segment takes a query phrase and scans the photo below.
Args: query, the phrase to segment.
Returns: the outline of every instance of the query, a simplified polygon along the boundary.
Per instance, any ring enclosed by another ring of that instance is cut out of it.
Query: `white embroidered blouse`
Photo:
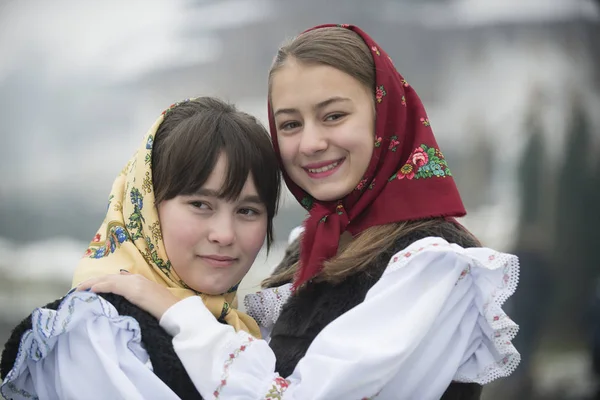
[[[266,340],[261,340],[217,322],[198,297],[188,298],[177,303],[164,314],[159,324],[173,336],[173,346],[196,387],[205,399],[415,399],[439,399],[452,381],[485,384],[512,373],[520,361],[520,355],[511,343],[519,327],[502,311],[501,306],[517,287],[519,262],[515,256],[484,248],[464,248],[433,236],[416,242],[393,256],[381,278],[368,292],[365,301],[332,322],[315,339],[290,376],[281,378],[274,370],[275,357]],[[167,399],[177,398],[151,371],[147,355],[140,342],[139,324],[131,318],[119,316],[109,303],[90,293],[77,293],[65,299],[70,304],[56,311],[39,309],[33,315],[33,330],[24,335],[16,363],[2,385],[1,394],[14,399],[48,398],[80,398],[82,393],[89,393],[86,398]],[[289,285],[247,296],[248,312],[257,319],[267,337],[290,291]]]

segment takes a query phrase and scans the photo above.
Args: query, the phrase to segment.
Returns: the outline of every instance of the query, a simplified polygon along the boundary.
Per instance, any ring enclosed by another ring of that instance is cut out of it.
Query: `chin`
[[[308,193],[312,196],[319,201],[336,201],[344,198],[348,194],[353,190],[345,190],[343,189],[337,190],[333,188],[324,189],[329,185],[325,184],[322,188],[324,190],[315,190]]]
[[[324,202],[336,201],[342,198],[334,194],[327,194],[317,193],[314,195],[312,195],[316,200]]]
[[[231,286],[228,286],[222,289],[222,285],[196,285],[188,284],[189,287],[194,290],[200,293],[208,295],[220,295],[228,291]]]

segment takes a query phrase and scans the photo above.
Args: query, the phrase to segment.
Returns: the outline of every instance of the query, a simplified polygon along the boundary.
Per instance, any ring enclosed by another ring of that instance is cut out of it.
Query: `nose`
[[[208,236],[208,240],[212,243],[216,244],[223,247],[231,245],[235,242],[236,235],[235,233],[234,220],[231,216],[223,215],[216,218],[212,218],[209,223],[211,224],[210,229]]]
[[[325,137],[321,131],[317,126],[306,124],[304,128],[301,133],[299,148],[299,152],[307,156],[311,156],[317,153],[324,151],[328,147],[327,141]]]

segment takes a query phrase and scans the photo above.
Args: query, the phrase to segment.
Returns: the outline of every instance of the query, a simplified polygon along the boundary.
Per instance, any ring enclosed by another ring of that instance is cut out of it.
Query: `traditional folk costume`
[[[37,309],[14,330],[3,352],[0,371],[3,381],[0,392],[7,399],[115,399],[186,399],[201,398],[173,350],[170,337],[152,316],[121,297],[113,294],[98,295],[84,292],[71,292],[63,298]],[[260,337],[259,327],[252,318],[230,306],[235,303],[236,287],[221,296],[206,295],[195,292],[182,282],[168,260],[163,242],[155,201],[152,180],[152,147],[155,134],[166,115],[177,103],[161,115],[146,134],[140,147],[113,183],[106,216],[74,274],[73,286],[91,277],[109,274],[118,274],[121,268],[143,276],[166,287],[179,298],[196,297],[212,318],[255,337]]]
[[[501,305],[516,289],[518,277],[518,260],[515,256],[480,247],[475,241],[458,236],[452,226],[465,211],[446,161],[437,144],[421,101],[409,83],[396,71],[390,58],[369,36],[355,26],[344,26],[360,35],[371,50],[376,70],[376,105],[377,117],[374,155],[364,177],[353,192],[340,201],[323,203],[312,198],[283,173],[288,187],[297,199],[309,212],[301,239],[300,266],[293,282],[245,297],[247,312],[260,322],[266,340],[258,340],[250,335],[216,323],[197,298],[188,298],[171,307],[162,317],[160,324],[173,335],[174,348],[197,388],[206,398],[231,399],[416,399],[479,399],[482,385],[510,374],[521,360],[511,341],[519,328],[502,310]],[[417,230],[398,238],[392,248],[380,254],[369,268],[348,276],[338,284],[317,279],[324,260],[335,256],[341,234],[346,231],[356,236],[371,226],[443,216],[447,220],[427,229]],[[279,153],[274,120],[270,114],[271,131],[275,148]]]

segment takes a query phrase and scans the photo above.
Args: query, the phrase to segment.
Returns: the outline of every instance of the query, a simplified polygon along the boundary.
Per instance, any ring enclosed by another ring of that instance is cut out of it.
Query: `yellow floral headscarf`
[[[133,274],[140,274],[148,279],[166,287],[176,296],[182,299],[199,294],[206,306],[216,318],[220,318],[237,330],[243,330],[259,338],[260,332],[257,324],[252,318],[229,305],[235,304],[236,286],[223,295],[208,295],[199,293],[191,289],[179,278],[168,259],[162,239],[160,224],[156,207],[152,179],[152,149],[154,137],[166,114],[180,103],[176,103],[163,112],[144,137],[143,143],[113,183],[106,216],[104,220],[75,271],[73,281],[73,287],[89,278],[109,274],[118,274],[121,268]]]

